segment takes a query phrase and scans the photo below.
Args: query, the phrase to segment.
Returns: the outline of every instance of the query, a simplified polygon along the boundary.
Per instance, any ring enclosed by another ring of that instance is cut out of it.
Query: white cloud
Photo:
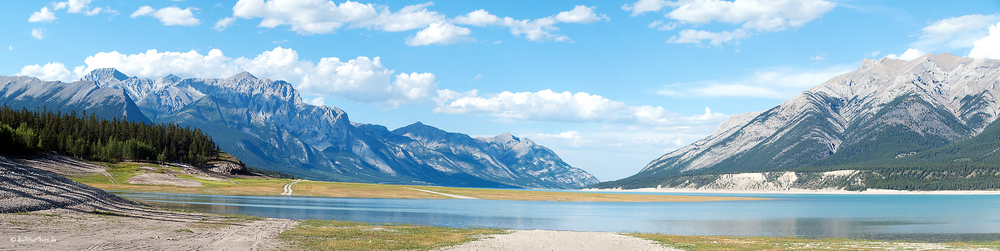
[[[430,101],[437,88],[434,75],[430,73],[401,73],[393,76],[394,71],[384,67],[379,58],[360,57],[344,62],[335,57],[321,58],[317,63],[301,59],[295,50],[278,47],[251,58],[234,58],[225,56],[221,50],[214,49],[203,55],[196,51],[182,52],[160,52],[156,50],[149,50],[143,53],[126,55],[115,51],[98,53],[85,59],[85,64],[74,68],[71,75],[61,63],[52,63],[45,66],[25,66],[20,75],[40,76],[67,81],[78,79],[95,69],[108,67],[115,68],[129,75],[144,78],[156,78],[172,74],[185,77],[204,78],[226,78],[242,71],[251,72],[257,76],[286,81],[294,85],[303,95],[321,97],[337,97],[360,102],[377,104],[383,107],[394,108],[406,103]]]
[[[568,36],[551,34],[559,29],[555,25],[559,23],[590,23],[609,19],[606,15],[595,13],[596,8],[580,5],[569,11],[560,12],[552,16],[531,20],[519,20],[508,17],[500,18],[482,9],[448,20],[444,14],[426,9],[434,2],[406,6],[396,12],[391,11],[389,7],[375,4],[365,4],[348,1],[340,4],[326,0],[240,0],[233,8],[233,16],[248,19],[261,18],[259,27],[272,28],[280,26],[289,26],[291,30],[303,35],[322,34],[333,34],[343,28],[365,28],[382,31],[397,32],[421,29],[416,35],[407,38],[406,43],[412,46],[455,43],[463,41],[475,41],[469,36],[471,30],[455,25],[460,24],[478,26],[497,26],[509,28],[512,34],[518,36],[523,35],[531,41],[571,41]]]
[[[50,11],[48,7],[42,7],[39,11],[35,12],[29,17],[28,21],[31,22],[51,22],[57,19],[57,18],[52,11]]]
[[[147,15],[151,13],[155,12],[155,9],[150,6],[142,6],[135,11],[135,12],[130,15],[130,18],[135,18],[141,16]]]
[[[47,29],[41,28],[34,28],[36,29],[32,29],[31,36],[35,38],[40,40],[44,38],[46,35],[44,34],[46,30]]]
[[[497,24],[500,19],[496,16],[491,14],[483,9],[479,9],[462,16],[459,16],[453,19],[453,21],[460,24],[464,24],[477,26],[482,27]]]
[[[913,60],[922,56],[927,53],[923,51],[918,50],[918,49],[911,48],[907,50],[901,55],[891,54],[887,54],[886,58],[893,59],[897,59],[909,61]]]
[[[227,17],[221,19],[215,23],[214,27],[211,29],[214,29],[218,31],[222,31],[232,25],[232,23],[237,19],[234,17]]]
[[[677,6],[677,3],[663,0],[639,0],[631,5],[627,4],[622,6],[622,10],[631,11],[633,17],[640,15],[646,12],[656,12],[661,10],[662,8],[672,6]]]
[[[163,25],[170,26],[176,25],[187,26],[195,26],[200,25],[200,20],[195,18],[191,8],[181,9],[175,6],[167,7],[157,10],[149,6],[142,6],[129,16],[132,18],[149,15],[159,20]]]
[[[665,86],[656,92],[657,94],[676,97],[749,97],[779,99],[787,99],[805,90],[818,85],[838,75],[851,71],[855,67],[848,65],[841,65],[822,69],[802,69],[790,67],[778,68],[758,71],[750,75],[734,80],[708,80],[691,83],[684,83]]]
[[[881,54],[881,51],[874,51],[870,53],[864,55],[865,57],[874,58]]]
[[[741,26],[731,32],[724,31],[718,32],[686,29],[670,39],[667,43],[685,43],[700,44],[700,40],[710,40],[710,44],[715,45],[745,38],[749,36],[748,32],[775,32],[800,27],[832,10],[836,4],[823,0],[805,0],[801,1],[783,0],[737,0],[733,1],[713,0],[694,0],[673,2],[658,0],[641,0],[630,5],[626,4],[621,9],[632,12],[632,16],[637,16],[647,12],[657,12],[667,7],[672,7],[672,10],[663,15],[667,18],[673,20],[677,23],[663,26],[662,22],[648,25],[652,28],[660,30],[671,30],[682,24],[700,25],[715,22],[732,24]]]
[[[28,65],[23,67],[20,72],[14,75],[25,76],[29,76],[36,77],[43,80],[50,81],[54,81],[58,80],[65,81],[70,81],[72,75],[66,68],[63,64],[59,63],[48,63],[44,65]]]
[[[680,24],[676,22],[665,23],[661,20],[657,20],[652,22],[648,25],[649,28],[653,28],[662,31],[672,30],[680,26]]]
[[[974,47],[969,53],[968,57],[979,58],[987,58],[1000,59],[1000,22],[989,27],[989,35],[981,39],[974,42]]]
[[[496,26],[509,28],[511,33],[516,36],[524,35],[529,40],[538,42],[545,41],[572,41],[568,36],[552,34],[559,29],[555,25],[561,23],[589,23],[604,20],[610,20],[603,14],[598,15],[594,11],[597,7],[590,7],[579,5],[570,11],[561,12],[556,15],[532,20],[525,19],[521,20],[508,17],[500,18],[484,10],[480,9],[461,16],[456,17],[451,21],[456,23],[483,27],[488,26]]]
[[[415,72],[410,74],[402,73],[396,76],[396,81],[390,85],[390,90],[394,96],[401,97],[403,98],[400,100],[395,100],[392,102],[399,102],[409,100],[426,100],[430,98],[430,95],[437,91],[437,87],[435,81],[435,76],[431,73],[417,73]],[[400,104],[389,104],[393,106],[397,106]]]
[[[9,45],[9,50],[13,50],[13,46],[11,45]]]
[[[610,21],[610,18],[603,14],[598,15],[594,11],[597,7],[589,7],[582,5],[576,5],[573,10],[561,12],[556,15],[555,18],[557,21],[565,23],[578,23],[585,24],[599,21],[603,20]]]
[[[422,28],[436,23],[440,23],[446,19],[444,15],[433,11],[429,11],[425,8],[434,4],[431,1],[423,4],[413,5],[403,7],[399,12],[394,13],[390,11],[388,7],[382,7],[378,16],[374,19],[352,23],[353,27],[362,27],[373,28],[379,30],[391,32],[398,32]]]
[[[432,44],[439,44],[444,45],[456,43],[464,41],[473,41],[472,37],[468,37],[471,32],[471,29],[456,26],[450,23],[441,22],[431,24],[426,28],[420,31],[414,36],[406,39],[406,44],[410,46],[424,46]]]
[[[825,58],[824,56],[828,54],[821,52],[820,51],[817,55],[810,57],[810,60],[817,61],[821,61],[825,60]]]
[[[626,124],[659,125],[667,125],[687,121],[699,120],[703,117],[691,118],[683,118],[679,115],[668,112],[663,107],[643,106],[631,106],[619,101],[610,100],[601,96],[582,92],[573,93],[567,92],[555,92],[548,89],[536,92],[504,92],[483,96],[479,96],[475,90],[465,93],[459,93],[448,90],[438,90],[438,107],[432,111],[440,113],[486,115],[492,116],[505,121],[548,121],[571,122],[606,122]],[[710,119],[726,115],[709,113]]]
[[[532,139],[534,141],[562,141],[559,143],[566,143],[569,147],[574,148],[580,148],[588,146],[595,141],[593,136],[585,138],[581,132],[577,131],[567,131],[553,134],[541,133],[525,134],[521,136]]]
[[[305,102],[316,106],[326,106],[325,102],[324,101],[324,97],[318,97],[311,100],[308,100]]]
[[[748,36],[747,32],[741,29],[737,29],[731,32],[726,31],[718,32],[719,33],[706,31],[686,29],[682,31],[677,35],[673,36],[666,41],[666,43],[686,43],[700,45],[703,40],[709,40],[709,44],[715,46],[722,45],[720,44],[732,42],[735,40],[739,40]]]
[[[973,47],[975,41],[987,36],[988,32],[987,28],[992,24],[1000,19],[1000,17],[991,15],[980,15],[976,14],[957,17],[948,18],[936,21],[922,29],[922,34],[919,40],[910,45],[914,48],[932,51],[942,49],[956,49]]]
[[[805,0],[801,1],[781,0],[737,0],[732,2],[719,0],[688,1],[664,16],[682,22],[696,24],[704,24],[712,22],[719,22],[735,24],[742,24],[742,28],[760,31],[780,31],[792,27],[800,27],[806,23],[821,16],[834,8],[835,4],[831,2],[820,0]]]
[[[104,9],[100,7],[98,7],[91,9],[89,5],[92,0],[70,0],[66,2],[60,2],[54,3],[54,10],[66,8],[68,13],[82,13],[86,15],[91,16],[98,14]],[[107,13],[113,10],[106,10]]]
[[[372,20],[380,15],[374,4],[364,4],[348,1],[339,5],[331,1],[309,0],[263,1],[265,0],[239,0],[232,9],[235,17],[251,19],[256,18],[262,18],[259,27],[274,28],[281,25],[288,25],[292,30],[304,35],[317,34],[332,34],[347,23]]]

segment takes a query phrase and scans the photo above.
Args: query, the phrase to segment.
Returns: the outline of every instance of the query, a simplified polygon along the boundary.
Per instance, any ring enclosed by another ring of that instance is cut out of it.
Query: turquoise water
[[[772,236],[837,237],[896,240],[901,239],[935,241],[958,240],[1000,240],[1000,195],[801,195],[747,194],[731,195],[775,198],[771,200],[759,201],[688,202],[575,202],[455,200],[379,199],[259,196],[229,196],[156,193],[114,192],[121,196],[151,204],[211,213],[226,214],[230,213],[289,219],[322,219],[388,223],[399,223],[451,227],[484,227],[514,229],[539,229],[585,231],[640,232],[686,235]]]

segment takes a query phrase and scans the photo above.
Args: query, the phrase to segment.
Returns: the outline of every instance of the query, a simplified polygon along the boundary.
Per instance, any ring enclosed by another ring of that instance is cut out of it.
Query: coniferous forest
[[[98,161],[115,162],[125,160],[182,162],[194,165],[200,165],[218,156],[220,150],[211,137],[196,128],[182,127],[175,124],[148,124],[119,119],[106,120],[98,118],[95,114],[78,114],[74,111],[69,113],[55,112],[42,109],[33,112],[26,109],[14,110],[4,105],[0,110],[0,154],[31,154],[39,152],[56,152],[69,156]]]

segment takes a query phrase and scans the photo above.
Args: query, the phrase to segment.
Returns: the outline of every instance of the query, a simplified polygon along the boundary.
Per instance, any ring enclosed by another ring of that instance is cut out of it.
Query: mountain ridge
[[[344,111],[336,107],[307,104],[289,82],[258,78],[247,72],[220,79],[181,78],[173,75],[152,79],[130,77],[112,68],[93,70],[80,81],[94,83],[98,89],[114,90],[134,99],[134,106],[152,122],[163,123],[169,122],[200,128],[214,137],[222,148],[250,165],[265,169],[285,172],[313,179],[338,181],[492,187],[560,188],[577,188],[599,182],[592,175],[565,163],[552,151],[529,141],[508,142],[525,152],[532,151],[538,155],[514,154],[509,157],[510,150],[464,134],[447,132],[419,122],[391,131],[382,126],[352,122]],[[411,129],[428,133],[421,137],[399,133]]]
[[[837,76],[765,111],[734,115],[721,124],[712,134],[698,141],[653,160],[636,175],[602,185],[633,183],[648,183],[653,180],[699,173],[732,173],[768,170],[791,170],[812,166],[833,166],[884,159],[945,146],[974,137],[996,120],[1000,105],[995,98],[1000,82],[1000,60],[961,58],[948,53],[938,55],[928,54],[910,61],[885,58],[878,60],[865,60],[857,70]]]

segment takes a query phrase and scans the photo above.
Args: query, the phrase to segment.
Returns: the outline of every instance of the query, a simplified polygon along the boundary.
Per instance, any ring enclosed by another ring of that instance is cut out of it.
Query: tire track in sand
[[[295,184],[302,181],[303,180],[296,180],[286,184],[283,188],[283,193],[279,194],[282,195],[284,195],[291,196],[293,192],[292,187]]]

